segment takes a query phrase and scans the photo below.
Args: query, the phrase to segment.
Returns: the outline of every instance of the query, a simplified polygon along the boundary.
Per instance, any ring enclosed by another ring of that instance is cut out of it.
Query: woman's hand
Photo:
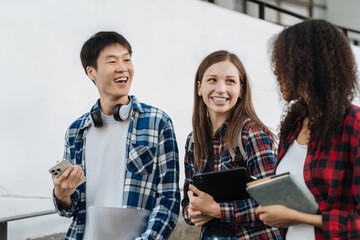
[[[288,208],[282,205],[272,205],[270,206],[259,206],[256,210],[256,214],[260,214],[259,215],[260,220],[264,222],[266,225],[274,227],[281,227],[288,224],[293,223],[302,223],[315,226],[315,227],[322,228],[322,215],[309,214],[297,211],[293,209]]]
[[[216,202],[212,196],[202,191],[201,191],[194,186],[190,184],[188,193],[189,203],[189,209],[191,209],[195,212],[199,212],[203,215],[207,215],[212,217],[215,218],[220,218],[221,216],[221,212],[220,205]]]
[[[214,218],[212,217],[207,215],[203,215],[200,211],[195,211],[189,207],[188,210],[188,216],[191,220],[192,224],[193,223],[198,227],[203,225],[212,219]]]
[[[265,207],[259,206],[256,210],[256,214],[260,214],[259,215],[260,220],[264,222],[266,225],[274,227],[281,227],[290,223],[293,223],[295,216],[298,212],[294,210],[286,207],[282,205],[272,205],[270,206],[263,206]]]

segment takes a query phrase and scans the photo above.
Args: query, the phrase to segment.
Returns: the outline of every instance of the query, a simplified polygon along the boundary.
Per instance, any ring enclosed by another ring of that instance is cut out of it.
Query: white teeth
[[[126,77],[122,77],[114,80],[116,81],[114,82],[121,82],[126,81],[129,79]]]
[[[212,97],[213,100],[216,101],[220,102],[224,102],[228,99],[226,98],[216,97]]]

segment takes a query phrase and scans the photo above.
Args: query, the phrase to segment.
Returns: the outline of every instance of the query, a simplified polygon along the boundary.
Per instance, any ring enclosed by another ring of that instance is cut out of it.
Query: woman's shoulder
[[[260,125],[254,121],[252,120],[250,120],[246,122],[245,123],[242,129],[242,133],[244,136],[244,134],[248,136],[255,135],[257,135],[266,134],[267,136],[265,128]]]
[[[193,136],[193,132],[191,131],[188,135],[186,139],[187,144]]]
[[[264,127],[252,120],[250,120],[244,124],[242,131],[242,139],[244,143],[249,143],[254,141],[255,140],[259,143],[264,143],[273,145],[275,143],[273,138],[272,138],[268,132]]]
[[[348,126],[351,126],[359,130],[360,128],[360,107],[352,104],[349,108],[346,114],[344,124]]]
[[[192,166],[196,163],[193,162],[194,157],[193,157],[195,153],[194,152],[194,143],[193,132],[190,132],[187,137],[185,147],[185,165]],[[189,164],[191,165],[188,165]]]
[[[193,132],[191,131],[188,135],[186,139],[185,148],[187,152],[189,149],[189,145],[191,144],[190,142],[194,143],[192,142],[194,142]]]
[[[360,107],[356,105],[352,105],[354,104],[350,105],[347,115],[353,117],[357,119],[360,119]]]

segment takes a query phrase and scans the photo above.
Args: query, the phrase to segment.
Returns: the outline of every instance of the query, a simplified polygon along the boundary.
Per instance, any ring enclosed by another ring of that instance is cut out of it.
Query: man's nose
[[[116,67],[116,71],[121,72],[123,72],[127,70],[126,65],[122,62],[124,61],[118,61]]]

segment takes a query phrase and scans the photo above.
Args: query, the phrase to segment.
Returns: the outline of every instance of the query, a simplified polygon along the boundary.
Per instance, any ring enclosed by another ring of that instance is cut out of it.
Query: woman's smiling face
[[[205,72],[201,82],[202,83],[198,82],[198,94],[201,95],[204,102],[207,107],[209,115],[212,120],[218,117],[224,118],[228,118],[232,108],[234,107],[238,100],[241,94],[240,74],[237,68],[229,61],[221,61],[210,66]]]

